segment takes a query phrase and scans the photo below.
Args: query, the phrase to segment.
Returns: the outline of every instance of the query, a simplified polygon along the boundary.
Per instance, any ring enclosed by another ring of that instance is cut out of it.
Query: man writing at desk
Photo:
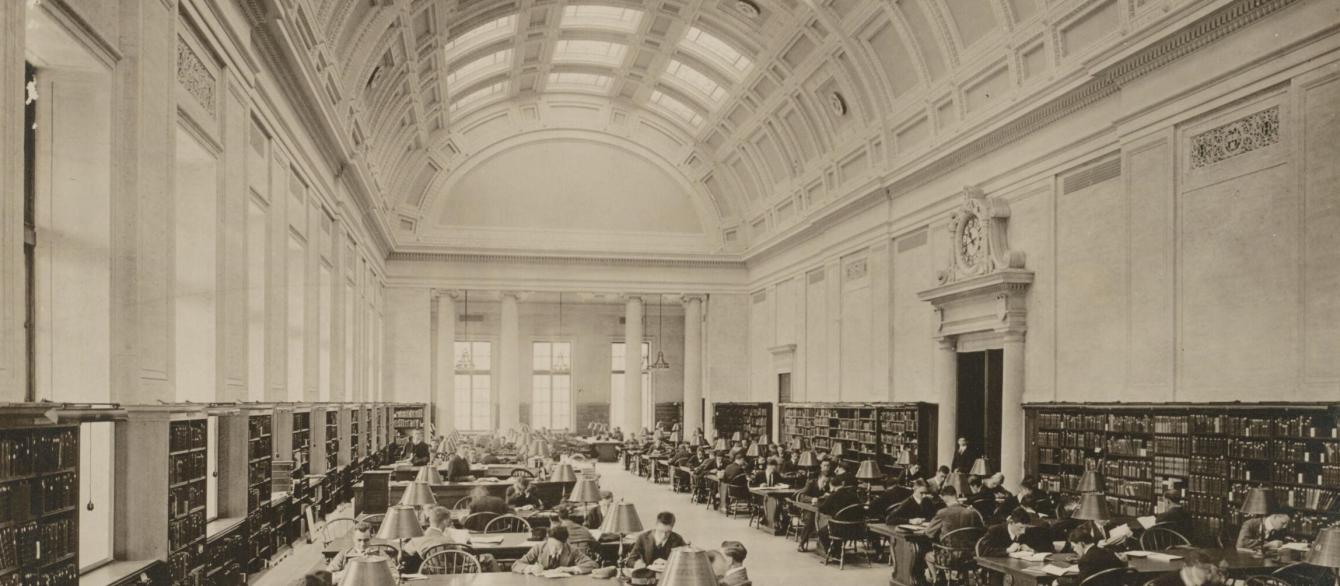
[[[411,465],[418,466],[423,466],[428,464],[431,458],[431,446],[424,440],[423,431],[419,429],[414,429],[411,433],[411,439],[403,448],[400,459],[408,461]]]
[[[624,560],[624,566],[635,567],[639,563],[644,566],[651,566],[659,560],[667,560],[673,549],[686,545],[684,538],[673,531],[676,520],[674,513],[663,511],[657,515],[655,528],[640,534]]]
[[[932,518],[940,508],[940,503],[930,494],[928,484],[925,480],[917,479],[912,483],[912,494],[907,498],[893,507],[889,511],[886,517],[886,524],[895,525],[912,523],[919,524]]]
[[[543,508],[541,501],[533,494],[531,477],[522,476],[515,479],[515,484],[507,489],[506,494],[506,501],[507,505],[515,509],[523,508],[527,506],[538,509]]]
[[[545,542],[532,547],[524,556],[513,564],[512,569],[513,573],[538,575],[549,571],[556,570],[571,574],[588,574],[597,566],[585,553],[568,545],[569,532],[567,526],[557,525],[550,528]]]
[[[1005,557],[1012,553],[1021,552],[1029,553],[1050,551],[1051,543],[1049,532],[1046,528],[1035,528],[1031,526],[1032,519],[1026,511],[1017,508],[1008,514],[1006,522],[989,528],[980,547],[982,554],[987,557]]]

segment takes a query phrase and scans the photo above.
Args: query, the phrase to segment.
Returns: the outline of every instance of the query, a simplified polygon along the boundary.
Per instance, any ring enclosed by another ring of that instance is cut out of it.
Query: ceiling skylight
[[[649,104],[696,129],[701,125],[703,118],[696,110],[683,102],[658,90],[653,90]]]
[[[745,76],[753,64],[752,60],[729,44],[717,37],[697,27],[689,27],[681,46],[693,53],[721,67],[723,71],[738,79]]]
[[[620,66],[623,62],[627,47],[623,44],[599,40],[566,39],[557,41],[553,62],[585,63],[616,67]]]
[[[674,80],[706,98],[712,108],[719,106],[726,96],[726,91],[714,80],[706,75],[678,60],[672,60],[667,67],[666,73]]]
[[[547,75],[546,90],[571,90],[607,93],[613,80],[610,76],[599,74],[582,72],[554,72]]]
[[[475,90],[467,94],[462,96],[451,103],[449,107],[449,113],[454,114],[466,109],[483,104],[490,99],[504,95],[507,90],[508,82],[504,80]]]
[[[568,5],[564,10],[560,26],[566,28],[605,29],[628,33],[636,32],[642,19],[643,14],[641,10],[601,5]]]
[[[491,73],[497,73],[510,67],[512,59],[513,49],[507,48],[468,62],[458,67],[452,68],[446,79],[448,91],[453,94],[458,88],[467,87],[473,82],[481,79]]]
[[[513,14],[499,18],[470,30],[452,39],[445,45],[444,50],[447,59],[450,60],[489,43],[494,42],[515,34],[517,21],[517,16]]]

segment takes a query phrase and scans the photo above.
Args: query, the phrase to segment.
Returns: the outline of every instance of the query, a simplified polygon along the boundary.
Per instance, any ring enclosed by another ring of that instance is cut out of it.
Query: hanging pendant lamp
[[[656,361],[649,367],[654,370],[664,370],[670,368],[670,364],[665,358],[663,351],[663,296],[658,294],[658,349]]]
[[[469,293],[467,289],[464,293],[464,312],[462,320],[465,324],[465,329],[463,337],[465,341],[465,350],[455,366],[458,371],[469,371],[474,370],[474,365],[472,355],[472,348],[469,336],[469,309],[468,305],[469,299]]]

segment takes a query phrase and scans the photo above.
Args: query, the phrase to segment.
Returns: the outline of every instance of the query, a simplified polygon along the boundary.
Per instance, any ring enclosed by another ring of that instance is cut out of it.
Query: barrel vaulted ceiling
[[[350,154],[347,164],[365,184],[374,217],[396,252],[567,252],[736,257],[850,198],[868,194],[984,124],[1076,86],[1099,55],[1110,54],[1192,12],[1228,2],[1205,0],[272,0],[273,24],[330,131]]]

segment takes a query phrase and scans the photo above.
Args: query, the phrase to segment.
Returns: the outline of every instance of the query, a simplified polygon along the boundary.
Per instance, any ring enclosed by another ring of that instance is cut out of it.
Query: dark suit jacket
[[[964,498],[964,499],[969,506],[977,510],[983,519],[992,519],[996,513],[997,505],[994,494],[987,490],[982,490]]]
[[[983,527],[983,521],[980,515],[975,510],[958,503],[938,510],[928,527],[924,530],[924,534],[934,540],[939,540],[943,535],[965,527]]]
[[[645,564],[649,565],[658,559],[668,559],[671,551],[677,547],[684,546],[685,542],[681,536],[673,531],[669,533],[663,545],[657,546],[655,542],[655,530],[648,530],[640,534],[626,556],[624,562],[625,566],[631,566],[635,561],[640,560]]]
[[[407,442],[404,446],[402,451],[401,458],[404,459],[408,458],[411,465],[420,466],[426,465],[430,461],[431,455],[431,446],[426,442],[415,443],[411,442]]]
[[[510,507],[517,508],[523,507],[529,505],[538,508],[542,508],[542,504],[539,498],[535,496],[533,487],[522,493],[515,485],[507,489],[506,494],[506,502]]]
[[[470,465],[465,459],[458,456],[454,456],[448,461],[446,481],[451,482],[457,482],[465,480],[472,475]]]
[[[1007,524],[998,524],[990,527],[985,534],[985,540],[981,547],[982,555],[989,557],[1004,557],[1008,555],[1008,549],[1011,545],[1016,543],[1027,546],[1035,552],[1048,552],[1052,550],[1049,532],[1044,528],[1029,528],[1017,537],[1012,537],[1009,533]]]
[[[912,518],[932,519],[942,504],[934,497],[926,495],[919,504],[912,495],[901,502],[888,512],[886,519],[886,524],[895,525],[908,523]]]
[[[1079,579],[1082,580],[1098,572],[1109,569],[1127,567],[1126,563],[1119,559],[1117,555],[1108,549],[1100,547],[1090,547],[1077,562],[1080,569]]]
[[[500,498],[493,496],[487,496],[471,500],[470,513],[489,512],[495,513],[499,515],[507,514],[511,512],[506,503]]]
[[[1184,536],[1191,536],[1191,516],[1183,506],[1176,506],[1154,516],[1156,524],[1161,525],[1178,532]]]
[[[1264,518],[1258,517],[1246,520],[1243,524],[1236,539],[1236,547],[1240,549],[1257,549],[1270,541],[1283,539],[1287,534],[1286,529],[1278,529],[1270,531],[1265,531]]]
[[[951,472],[961,472],[966,473],[970,472],[973,464],[978,457],[976,450],[970,446],[960,452],[956,446],[951,464]]]
[[[835,516],[841,511],[849,506],[863,503],[856,489],[850,486],[844,486],[831,493],[821,499],[818,504],[818,509],[821,514],[829,516]]]
[[[731,483],[736,483],[743,479],[739,478],[745,475],[746,473],[744,468],[732,462],[725,467],[721,474],[721,478],[722,482]]]
[[[765,468],[756,473],[751,480],[750,486],[771,486],[784,483],[783,477],[780,471],[774,470],[770,475]]]

